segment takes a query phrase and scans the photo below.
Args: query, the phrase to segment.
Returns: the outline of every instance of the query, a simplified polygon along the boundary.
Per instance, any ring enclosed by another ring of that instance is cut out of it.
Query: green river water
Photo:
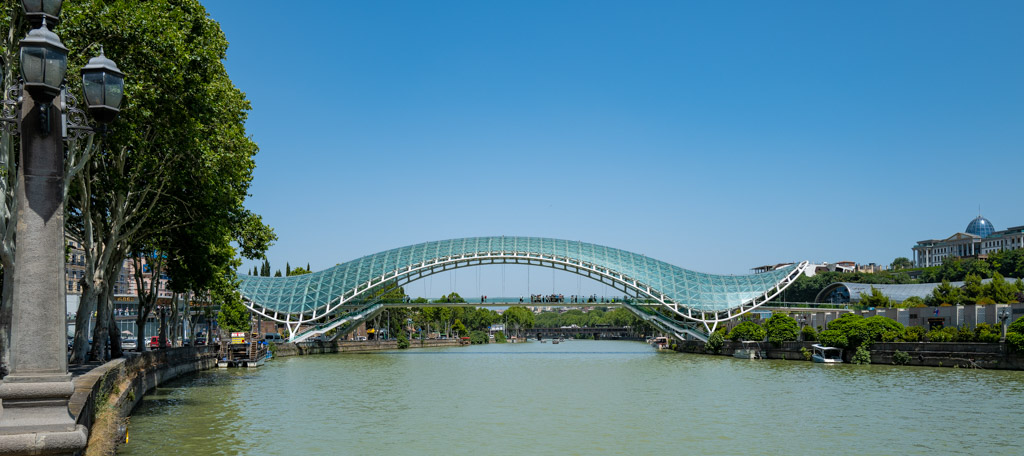
[[[118,453],[126,455],[311,455],[328,454],[383,455],[504,454],[524,455],[789,454],[1024,454],[1024,372],[883,366],[826,365],[789,361],[760,361],[656,351],[644,343],[619,341],[567,341],[557,345],[542,342],[281,358],[254,370],[211,370],[171,382],[149,394],[134,412],[128,428],[130,440]]]

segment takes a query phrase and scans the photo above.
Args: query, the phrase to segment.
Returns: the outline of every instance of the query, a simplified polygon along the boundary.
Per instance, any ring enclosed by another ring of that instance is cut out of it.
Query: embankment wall
[[[366,352],[397,349],[397,341],[391,340],[381,341],[369,340],[367,341],[309,341],[297,343],[290,343],[276,344],[273,352],[275,357],[295,356],[302,355],[353,352]],[[460,345],[458,340],[452,339],[429,339],[423,340],[415,339],[410,341],[410,348],[448,347]]]
[[[1024,354],[1010,352],[1005,344],[996,343],[936,342],[873,343],[870,347],[872,364],[893,364],[893,354],[898,350],[910,354],[910,360],[906,365],[940,367],[976,367],[990,369],[1024,370]],[[775,347],[764,341],[761,345],[768,359],[805,360],[801,347],[811,352],[811,346],[816,342],[783,342],[780,347]],[[703,341],[685,341],[678,344],[678,350],[683,352],[716,355],[705,350]],[[718,355],[730,356],[743,345],[738,342],[726,341]],[[844,352],[844,357],[848,362],[851,353]]]

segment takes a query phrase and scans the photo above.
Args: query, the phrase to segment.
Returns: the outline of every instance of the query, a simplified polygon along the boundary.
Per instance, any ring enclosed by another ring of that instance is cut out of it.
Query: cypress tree
[[[291,276],[291,272],[290,265],[287,261],[286,263],[286,267],[285,274],[287,276]]]

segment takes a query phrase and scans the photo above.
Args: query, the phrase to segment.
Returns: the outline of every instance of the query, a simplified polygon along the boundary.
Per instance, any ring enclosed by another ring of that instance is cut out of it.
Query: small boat
[[[559,339],[552,339],[552,344],[558,344],[560,342]]]
[[[742,359],[765,359],[765,353],[760,347],[760,343],[755,341],[742,341],[742,347],[736,350],[733,355],[734,357]]]
[[[670,345],[669,338],[662,336],[661,337],[657,337],[652,340],[651,345],[657,349],[660,350],[668,349]]]
[[[816,363],[825,363],[827,364],[842,363],[842,349],[823,346],[819,344],[812,345],[813,352],[812,357],[812,361]]]

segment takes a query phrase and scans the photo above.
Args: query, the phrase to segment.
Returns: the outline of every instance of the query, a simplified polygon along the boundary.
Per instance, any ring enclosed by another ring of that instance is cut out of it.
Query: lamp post
[[[67,67],[67,50],[49,26],[58,20],[62,2],[58,0],[22,0],[23,11],[34,27],[20,43],[20,79],[11,92],[22,96],[6,102],[14,107],[13,117],[4,116],[0,121],[15,126],[21,145],[18,165],[16,233],[17,245],[17,264],[11,274],[14,287],[11,313],[9,374],[0,381],[0,453],[31,454],[74,454],[86,446],[87,430],[72,419],[67,406],[75,387],[67,368],[64,267],[64,148],[61,134],[66,126],[62,114],[68,108],[62,96],[57,104],[53,101],[64,89],[64,79]],[[99,62],[99,68],[87,67],[82,76],[90,112],[97,111],[96,120],[102,122],[113,120],[123,92],[123,74],[111,63]],[[96,73],[102,74],[103,87],[117,94],[102,99],[95,105],[88,88],[96,88]],[[92,131],[88,126],[70,125],[76,130]]]
[[[1001,323],[1001,337],[1000,342],[1005,344],[1006,340],[1007,326],[1006,322],[1010,317],[1010,310],[1008,307],[1004,307],[999,310],[998,317]]]

